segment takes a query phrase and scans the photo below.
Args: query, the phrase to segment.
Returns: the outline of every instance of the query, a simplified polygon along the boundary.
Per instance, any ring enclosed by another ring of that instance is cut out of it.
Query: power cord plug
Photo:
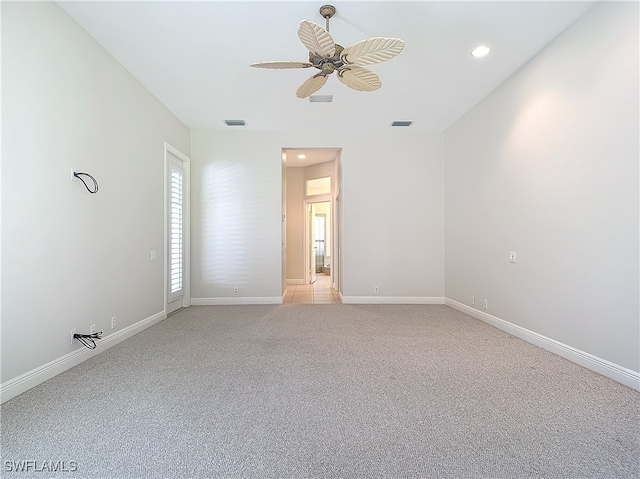
[[[74,339],[76,339],[82,344],[89,349],[95,349],[97,346],[94,340],[97,339],[101,339],[102,332],[98,332],[90,334],[74,334]]]

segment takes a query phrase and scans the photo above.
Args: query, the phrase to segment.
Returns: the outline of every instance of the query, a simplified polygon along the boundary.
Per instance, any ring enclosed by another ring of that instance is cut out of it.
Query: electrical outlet
[[[484,302],[484,309],[487,310],[488,310],[488,300],[485,299]]]
[[[234,287],[233,292],[234,295],[238,295],[239,293],[239,289],[238,287]]]
[[[73,344],[74,340],[74,336],[76,333],[76,329],[72,329],[70,332],[70,344]]]
[[[377,286],[374,287],[374,292],[375,294],[379,294],[379,287]]]
[[[72,166],[71,169],[70,180],[74,181],[76,179],[75,174],[75,170]]]
[[[116,328],[116,324],[117,318],[118,317],[115,316],[111,317],[111,329],[115,329]]]
[[[96,333],[97,329],[96,330],[96,325],[94,324],[93,323],[90,327],[90,334],[92,334]]]

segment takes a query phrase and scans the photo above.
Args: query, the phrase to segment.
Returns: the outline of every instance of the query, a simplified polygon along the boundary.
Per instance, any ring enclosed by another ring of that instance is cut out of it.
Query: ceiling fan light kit
[[[348,87],[358,91],[374,91],[383,86],[377,74],[362,66],[387,61],[401,52],[404,47],[404,41],[394,38],[376,37],[361,41],[347,48],[335,43],[329,32],[329,20],[337,12],[333,5],[323,5],[319,11],[327,23],[325,29],[311,21],[303,20],[298,29],[298,36],[309,52],[309,62],[277,61],[254,63],[252,67],[275,69],[308,68],[313,67],[321,71],[305,81],[298,89],[296,93],[298,98],[307,98],[324,86],[330,74],[335,72],[339,80]]]
[[[309,97],[309,101],[313,103],[329,103],[333,101],[333,95],[312,95],[310,96]]]

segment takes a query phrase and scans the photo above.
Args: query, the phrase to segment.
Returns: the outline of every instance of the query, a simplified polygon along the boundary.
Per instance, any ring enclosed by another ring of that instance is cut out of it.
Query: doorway
[[[164,255],[165,265],[164,269],[165,287],[165,314],[169,315],[181,308],[190,306],[190,252],[189,248],[190,188],[190,159],[176,148],[165,142],[165,236]]]
[[[331,215],[332,205],[331,201],[316,202],[306,203],[306,231],[305,244],[307,245],[306,254],[307,258],[306,265],[307,271],[305,276],[308,280],[308,284],[313,284],[319,275],[327,276],[331,277],[332,246],[331,241]],[[334,283],[329,280],[329,284]]]
[[[322,288],[324,291],[316,291],[316,299],[323,299],[327,302],[340,302],[341,278],[341,261],[340,254],[341,244],[340,231],[341,205],[339,199],[341,187],[341,148],[283,148],[283,278],[283,302],[291,302],[291,294],[313,293],[314,289]],[[295,301],[310,303],[314,301]]]

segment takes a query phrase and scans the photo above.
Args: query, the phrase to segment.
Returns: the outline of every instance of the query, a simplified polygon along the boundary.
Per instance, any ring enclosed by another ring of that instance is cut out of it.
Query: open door
[[[308,257],[307,266],[308,270],[309,284],[315,283],[316,279],[316,253],[317,249],[315,240],[316,238],[315,205],[311,202],[307,207],[308,236],[307,240],[308,246]]]
[[[306,203],[305,248],[306,277],[309,284],[313,284],[317,279],[316,274],[326,275],[331,273],[332,269],[331,265],[332,261],[332,244],[331,233],[333,229],[332,224],[331,216],[332,202],[327,200],[310,203]]]

